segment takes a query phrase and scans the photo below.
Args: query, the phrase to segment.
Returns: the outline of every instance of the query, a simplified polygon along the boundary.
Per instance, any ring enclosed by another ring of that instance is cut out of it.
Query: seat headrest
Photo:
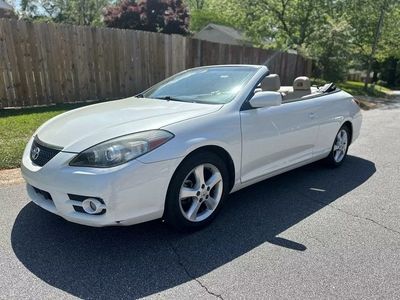
[[[294,90],[309,90],[311,86],[310,80],[309,78],[305,76],[300,76],[302,77],[298,77],[294,80],[293,87]]]
[[[276,74],[270,74],[261,81],[261,89],[264,91],[278,91],[280,88],[280,79],[278,75]]]

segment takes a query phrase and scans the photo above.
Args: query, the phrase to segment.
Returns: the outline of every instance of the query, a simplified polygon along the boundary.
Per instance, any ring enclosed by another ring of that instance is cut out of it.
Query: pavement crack
[[[370,218],[361,216],[356,214],[353,214],[347,211],[337,207],[331,204],[326,205],[328,206],[347,215],[352,217],[374,223],[374,224],[379,226],[391,232],[398,234],[400,234],[400,231],[398,231],[389,227],[386,226]]]
[[[308,200],[321,205],[326,206],[327,206],[345,214],[354,218],[360,219],[366,221],[371,222],[391,232],[398,234],[400,234],[400,231],[395,230],[380,223],[370,218],[361,216],[356,214],[353,214],[347,211],[342,209],[335,206],[331,203],[324,203],[324,202],[313,199],[293,188],[291,189],[293,190],[304,197]]]
[[[221,295],[214,293],[208,289],[208,287],[202,283],[199,279],[191,275],[189,271],[184,265],[178,252],[171,242],[169,241],[168,240],[169,245],[177,259],[178,264],[179,264],[184,271],[187,276],[198,283],[207,293],[219,299],[223,299],[222,295]]]

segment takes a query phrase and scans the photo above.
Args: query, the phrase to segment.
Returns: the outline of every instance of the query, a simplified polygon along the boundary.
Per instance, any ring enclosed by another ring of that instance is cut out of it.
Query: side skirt
[[[303,166],[325,158],[330,153],[324,153],[322,154],[312,158],[300,163],[295,164],[279,170],[264,175],[253,179],[243,183],[242,184],[241,179],[237,179],[230,193],[233,193],[247,187],[256,183],[267,179],[278,175],[289,171]]]

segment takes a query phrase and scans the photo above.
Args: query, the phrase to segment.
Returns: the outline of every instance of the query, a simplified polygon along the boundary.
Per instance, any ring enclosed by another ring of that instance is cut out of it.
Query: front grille
[[[47,163],[55,156],[60,152],[60,150],[47,147],[40,144],[35,140],[34,139],[31,149],[30,157],[33,163],[37,165],[42,167],[43,166]]]

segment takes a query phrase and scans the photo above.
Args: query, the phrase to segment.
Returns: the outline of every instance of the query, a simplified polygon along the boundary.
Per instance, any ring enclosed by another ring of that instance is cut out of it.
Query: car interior
[[[279,75],[275,74],[271,74],[264,78],[261,82],[259,86],[254,92],[267,91],[276,91],[282,93],[282,103],[295,101],[300,100],[303,98],[309,97],[317,92],[321,92],[318,87],[312,87],[309,78],[305,76],[301,76],[296,78],[293,83],[293,86],[281,86]]]

